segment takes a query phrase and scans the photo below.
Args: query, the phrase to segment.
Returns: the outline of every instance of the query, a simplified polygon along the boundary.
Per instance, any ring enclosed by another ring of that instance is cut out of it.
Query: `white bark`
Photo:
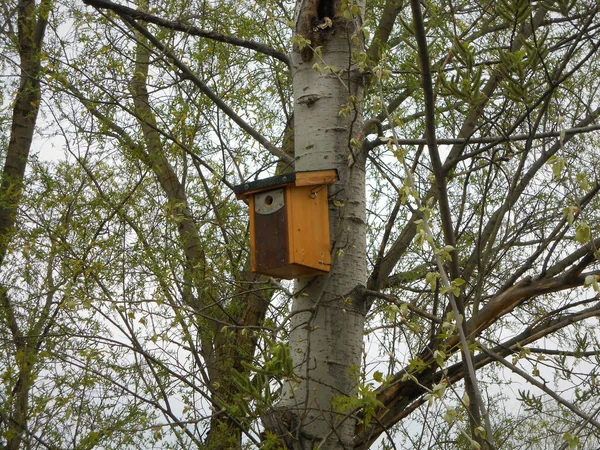
[[[308,60],[305,53],[295,49],[292,56],[295,109],[295,150],[297,171],[337,168],[340,181],[329,188],[332,265],[330,274],[297,281],[293,309],[290,342],[298,382],[288,384],[278,408],[293,414],[294,419],[289,431],[294,438],[294,448],[312,448],[319,446],[323,449],[349,448],[354,432],[355,421],[346,414],[341,414],[332,407],[332,399],[337,396],[352,395],[357,379],[356,369],[360,366],[365,308],[362,301],[349,301],[349,292],[366,281],[365,184],[364,157],[358,148],[351,152],[349,141],[360,132],[362,125],[362,111],[353,109],[345,118],[338,113],[347,104],[351,95],[356,97],[356,105],[361,105],[363,93],[362,76],[351,62],[351,44],[356,48],[361,45],[362,39],[352,39],[358,28],[360,17],[347,21],[341,17],[339,2],[335,2],[332,29],[311,39],[313,47],[318,43],[322,48],[322,56]],[[314,0],[299,0],[297,9],[299,22],[306,19],[303,15],[316,5]],[[339,72],[323,75],[312,67],[316,64],[338,68]],[[315,42],[322,37],[324,42]],[[325,195],[325,190],[317,195]]]

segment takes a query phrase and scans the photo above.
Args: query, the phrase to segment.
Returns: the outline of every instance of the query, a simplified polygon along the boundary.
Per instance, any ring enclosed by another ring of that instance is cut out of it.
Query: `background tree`
[[[7,222],[2,231],[2,366],[1,446],[11,449],[154,445],[163,448],[234,448],[242,445],[291,448],[446,447],[556,448],[597,445],[597,383],[598,249],[597,86],[598,17],[595,2],[487,2],[474,6],[466,2],[338,1],[179,3],[120,5],[102,0],[87,0],[87,4],[8,3],[4,6],[3,63],[8,77],[4,90],[4,137],[27,131],[27,138],[3,138],[6,165],[0,189]],[[244,208],[229,190],[237,183],[292,168],[298,171],[337,167],[341,181],[329,189],[333,264],[330,275],[289,283],[249,274]],[[38,106],[46,113],[33,140]],[[62,147],[48,163],[45,153],[53,145]]]

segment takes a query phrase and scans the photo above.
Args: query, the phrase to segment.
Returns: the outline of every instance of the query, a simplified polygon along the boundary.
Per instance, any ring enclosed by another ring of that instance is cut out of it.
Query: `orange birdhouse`
[[[329,272],[331,263],[329,228],[328,197],[327,186],[338,181],[337,170],[330,170],[295,172],[239,185],[233,187],[238,199],[249,199],[251,271],[278,278],[289,279],[313,276]]]

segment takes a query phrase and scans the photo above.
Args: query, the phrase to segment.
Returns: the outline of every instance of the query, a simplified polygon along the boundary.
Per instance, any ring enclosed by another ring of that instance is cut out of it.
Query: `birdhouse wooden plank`
[[[328,197],[327,186],[338,181],[337,170],[326,170],[290,173],[239,185],[233,187],[238,199],[247,199],[249,206],[251,271],[279,278],[289,279],[307,277],[329,272],[331,263],[329,228]]]

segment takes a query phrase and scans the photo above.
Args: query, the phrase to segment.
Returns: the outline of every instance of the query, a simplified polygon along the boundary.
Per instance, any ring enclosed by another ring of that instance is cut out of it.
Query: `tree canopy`
[[[545,0],[445,1],[391,0],[226,0],[212,1],[6,0],[0,8],[0,148],[3,164],[0,186],[0,449],[189,448],[336,448],[561,449],[599,447],[600,287],[600,93],[600,20],[597,1]],[[235,197],[233,186],[280,173],[335,168],[341,180],[328,188],[332,264],[329,274],[292,281],[251,273],[247,206]]]

